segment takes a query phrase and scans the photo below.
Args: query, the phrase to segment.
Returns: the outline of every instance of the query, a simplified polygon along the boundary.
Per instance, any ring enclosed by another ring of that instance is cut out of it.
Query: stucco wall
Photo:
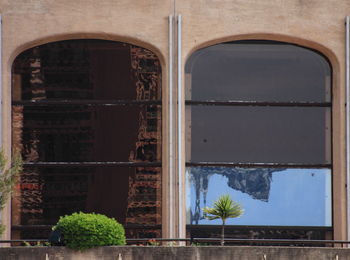
[[[317,49],[329,58],[333,68],[333,179],[334,217],[335,239],[346,239],[345,147],[344,138],[345,134],[344,113],[345,41],[344,37],[345,33],[344,18],[350,14],[349,0],[191,0],[105,0],[101,1],[89,0],[0,0],[0,12],[2,16],[2,62],[3,112],[2,141],[5,149],[10,155],[11,135],[10,97],[11,81],[11,66],[14,59],[20,52],[30,47],[50,41],[77,38],[91,38],[106,39],[129,42],[149,48],[159,56],[163,67],[163,102],[167,105],[168,31],[168,15],[181,14],[183,18],[182,53],[183,64],[192,52],[199,48],[218,42],[239,39],[266,39],[286,41]],[[167,205],[167,198],[174,195],[168,193],[167,160],[169,151],[166,144],[168,132],[168,118],[163,119],[163,182],[165,188],[163,194],[163,205]],[[175,223],[168,221],[169,208],[177,206],[176,204],[163,208],[164,237]],[[10,211],[8,207],[3,214],[5,221],[10,224]],[[163,114],[167,115],[167,106],[163,106]],[[8,229],[6,237],[10,237]]]

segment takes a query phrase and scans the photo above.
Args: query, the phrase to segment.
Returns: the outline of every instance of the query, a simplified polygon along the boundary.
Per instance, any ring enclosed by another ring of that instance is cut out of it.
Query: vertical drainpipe
[[[180,239],[185,237],[183,230],[184,224],[185,226],[183,215],[183,209],[184,205],[183,196],[183,184],[182,186],[183,178],[183,156],[182,152],[183,148],[182,139],[182,128],[183,113],[182,115],[183,108],[183,104],[182,81],[182,24],[182,17],[180,13],[177,18],[177,59],[178,57],[177,64],[177,76],[178,76],[177,80],[178,106],[178,168],[178,212],[179,216],[178,227],[178,235]]]
[[[2,80],[3,82],[2,71],[2,21],[2,16],[0,13],[0,149],[3,149],[3,137],[4,139],[3,132],[4,134],[3,127],[3,85]],[[2,221],[6,223],[7,227],[10,223],[10,212],[9,214],[10,203],[7,203],[6,208],[5,206],[5,211],[0,212],[0,216]],[[11,238],[11,233],[8,228],[7,228],[3,235],[7,239]]]
[[[3,96],[2,94],[3,90],[2,79],[3,81],[2,72],[2,17],[0,13],[0,148],[2,148],[3,140],[3,128],[2,130],[3,122]]]
[[[350,48],[349,50],[350,46],[349,47],[350,41],[350,19],[348,15],[346,18],[346,48],[345,46],[346,52],[346,82],[345,80],[346,88],[346,166],[347,180],[346,178],[347,186],[347,240],[349,240],[350,238],[350,224],[349,226],[350,220],[350,139],[349,141],[350,135],[350,99],[349,95],[350,95],[349,91],[350,85],[349,87],[350,81],[350,70],[349,72],[350,66]]]
[[[173,27],[173,19],[174,21],[173,15],[169,15],[168,42],[169,40],[168,59],[168,76],[169,96],[168,94],[169,101],[168,105],[169,116],[168,120],[169,134],[169,151],[168,184],[169,182],[168,189],[168,203],[167,208],[169,209],[168,214],[169,219],[168,228],[169,233],[168,234],[169,238],[174,238],[175,234],[174,229],[175,224],[174,217],[175,213],[174,211],[175,207],[174,192],[175,181],[174,172],[175,174],[174,167],[174,149],[173,140],[174,136],[173,121],[173,89],[173,32],[174,34]]]

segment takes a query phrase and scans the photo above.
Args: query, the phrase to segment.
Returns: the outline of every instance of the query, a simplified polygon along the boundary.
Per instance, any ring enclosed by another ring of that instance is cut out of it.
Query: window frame
[[[11,93],[11,115],[13,112],[13,107],[62,107],[60,106],[68,108],[72,106],[103,107],[150,107],[157,107],[161,119],[160,126],[160,137],[159,139],[161,148],[159,153],[161,158],[160,160],[146,162],[132,161],[84,161],[23,161],[23,168],[40,168],[44,169],[48,167],[55,168],[65,167],[69,168],[82,167],[102,167],[131,168],[136,170],[139,167],[144,168],[148,167],[151,168],[160,169],[161,183],[163,182],[163,165],[164,167],[163,159],[163,122],[164,118],[163,113],[164,108],[163,103],[164,81],[162,80],[163,68],[157,53],[144,46],[135,45],[131,43],[120,41],[109,40],[90,38],[92,39],[67,39],[40,44],[27,49],[18,54],[12,62],[13,67],[17,58],[25,52],[34,48],[57,43],[75,41],[98,41],[108,43],[126,44],[132,47],[141,48],[150,52],[156,56],[159,62],[159,82],[158,90],[160,94],[159,98],[152,100],[122,99],[68,99],[70,98],[35,100],[13,100],[13,96]],[[24,231],[34,229],[44,230],[51,229],[53,225],[18,225],[10,224],[11,231]],[[138,225],[132,224],[124,224],[125,229],[143,230],[152,229],[160,229],[163,233],[163,218],[161,224],[157,224],[152,226],[148,226],[143,224]],[[163,183],[162,185],[160,191],[162,208],[164,204]],[[11,89],[15,88],[15,86],[12,82]],[[148,73],[148,71],[142,71],[142,73]],[[10,72],[13,76],[13,71]],[[11,130],[13,127],[11,123]],[[161,207],[161,213],[163,210]]]
[[[282,42],[271,40],[238,40],[240,41],[226,42],[219,42],[213,45],[203,47],[203,49],[223,43],[243,43],[247,42],[258,43],[285,44],[300,47],[316,53],[328,63],[330,71],[330,94],[329,101],[320,102],[308,101],[291,101],[287,102],[269,101],[239,100],[230,99],[225,101],[215,100],[195,100],[185,99],[184,103],[186,107],[197,106],[213,106],[236,107],[298,107],[303,108],[316,107],[324,107],[330,109],[330,119],[329,126],[330,124],[329,134],[331,139],[330,144],[330,163],[319,163],[315,164],[309,163],[255,163],[229,162],[192,161],[186,160],[185,167],[197,167],[216,166],[244,168],[297,168],[316,169],[320,168],[329,169],[331,173],[331,192],[332,196],[331,200],[332,206],[331,211],[332,223],[331,227],[326,226],[316,227],[324,230],[329,233],[334,231],[334,218],[335,198],[333,190],[334,188],[334,180],[333,139],[333,118],[334,114],[333,105],[333,71],[332,64],[325,55],[314,49],[287,42]],[[316,228],[313,226],[310,227],[306,226],[299,226],[295,227],[291,226],[284,226],[281,228],[295,228],[299,229],[306,228]],[[187,63],[188,61],[197,50],[188,55]],[[187,223],[187,230],[191,226],[195,226],[195,225]],[[258,228],[263,228],[267,226],[257,225]],[[187,90],[186,81],[183,87]],[[282,227],[275,226],[275,228],[280,228]]]

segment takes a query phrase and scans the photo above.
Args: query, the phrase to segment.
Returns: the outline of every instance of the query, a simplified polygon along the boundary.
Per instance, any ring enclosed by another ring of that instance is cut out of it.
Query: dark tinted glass
[[[13,119],[14,125],[13,130],[14,146],[22,145],[22,153],[25,161],[64,161],[68,162],[81,161],[161,161],[161,110],[160,106],[152,105],[112,106],[77,106],[50,106],[24,107],[18,106],[13,108]]]
[[[221,225],[221,220],[210,221],[204,218],[202,210],[205,206],[212,207],[215,200],[223,194],[228,194],[244,208],[244,213],[240,218],[228,219],[226,224],[231,225],[262,225],[285,226],[332,226],[332,214],[331,169],[278,169],[264,168],[250,169],[219,167],[192,167],[187,169],[187,224],[211,224]]]
[[[161,224],[161,168],[155,167],[104,167],[25,167],[20,179],[18,195],[14,200],[14,204],[19,206],[20,211],[14,212],[17,225],[28,225],[37,224],[46,225],[55,224],[60,216],[80,211],[100,213],[115,218],[124,225],[135,224],[149,226]],[[115,198],[116,203],[111,203],[111,198]]]
[[[331,70],[329,65],[325,58],[316,52],[300,47],[288,44],[280,44],[264,42],[245,41],[247,42],[236,42],[220,44],[202,49],[194,53],[187,62],[186,67],[186,100],[223,100],[265,101],[288,102],[290,101],[319,102],[331,102]]]
[[[156,55],[146,49],[125,43],[97,40],[70,40],[45,44],[28,50],[22,53],[15,59],[12,69],[12,147],[14,151],[20,151],[25,161],[25,167],[21,174],[12,205],[12,236],[19,238],[47,238],[51,232],[50,228],[38,225],[54,225],[60,216],[80,211],[100,213],[115,218],[126,227],[126,237],[161,237],[161,167],[136,167],[135,163],[147,164],[155,161],[157,166],[161,165],[161,106],[155,104],[161,104],[161,72],[160,63]],[[130,167],[112,165],[105,162],[129,162]],[[52,164],[36,162],[57,162]]]
[[[211,106],[186,106],[186,123],[187,161],[198,162],[244,162],[267,163],[271,162],[282,163],[298,163],[315,164],[330,163],[331,140],[330,129],[331,124],[330,115],[330,108],[316,107],[233,107]]]
[[[73,40],[46,44],[30,49],[18,56],[13,66],[14,90],[13,100],[44,100],[62,99],[85,100],[91,99],[150,100],[160,99],[161,70],[158,58],[151,52],[146,49],[123,43],[98,40]]]

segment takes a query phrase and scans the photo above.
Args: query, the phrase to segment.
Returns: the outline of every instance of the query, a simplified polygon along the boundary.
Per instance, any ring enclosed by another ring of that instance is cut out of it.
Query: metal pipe
[[[173,138],[174,133],[173,126],[173,96],[173,47],[174,49],[173,42],[173,22],[174,18],[173,15],[169,15],[169,27],[168,31],[169,35],[169,51],[168,49],[169,55],[168,57],[169,61],[168,68],[169,68],[168,72],[168,76],[169,96],[168,94],[169,102],[169,125],[168,123],[169,131],[169,161],[168,166],[169,164],[168,171],[169,183],[168,187],[169,217],[169,237],[175,237],[174,226],[176,226],[172,223],[175,223],[174,218],[175,213],[174,210],[175,206],[174,193],[174,187],[175,183],[174,172],[175,174],[173,159],[174,161],[173,151],[174,153]]]
[[[23,166],[28,167],[45,167],[60,166],[67,167],[78,166],[80,167],[85,166],[89,167],[94,166],[114,166],[135,167],[161,167],[163,163],[157,161],[153,162],[127,162],[113,161],[91,162],[86,161],[78,162],[47,162],[39,161],[37,162],[25,162],[24,161]]]
[[[178,189],[178,198],[179,212],[178,233],[180,238],[185,236],[183,229],[185,225],[183,217],[183,208],[184,204],[183,197],[183,184],[182,186],[183,179],[183,175],[182,171],[183,163],[182,152],[183,148],[182,139],[182,123],[183,117],[182,113],[183,109],[183,105],[182,82],[182,25],[182,17],[179,13],[177,20],[177,27],[178,25],[177,32],[177,73],[178,79],[177,77],[178,93],[178,184],[179,182]]]
[[[3,124],[3,93],[2,95],[3,91],[2,79],[3,81],[2,72],[2,17],[0,14],[0,147],[2,147],[3,141],[3,128],[2,130]]]
[[[26,100],[22,101],[13,101],[12,104],[14,106],[56,106],[64,105],[65,106],[70,105],[93,106],[113,106],[136,105],[161,105],[163,101],[159,100]]]
[[[308,247],[311,243],[316,245],[321,244],[323,245],[326,244],[350,244],[350,241],[344,240],[306,240],[284,239],[232,239],[226,238],[224,239],[226,242],[237,243],[255,243],[270,244],[268,243],[275,244],[307,244]],[[176,242],[180,241],[195,242],[220,242],[220,238],[139,238],[137,239],[126,239],[126,243],[135,242],[148,242],[152,241],[167,242],[175,241]],[[14,243],[23,242],[21,243],[28,242],[49,242],[48,239],[16,239],[14,240],[0,240],[0,243]]]
[[[327,168],[331,169],[332,168],[332,164],[312,164],[290,163],[249,163],[229,162],[186,162],[186,166],[189,167],[218,167],[222,166],[227,167],[248,168],[295,168],[320,169]]]
[[[350,133],[350,129],[349,125],[350,121],[350,105],[349,107],[350,102],[349,91],[350,77],[349,73],[350,73],[349,69],[350,63],[350,55],[349,51],[350,45],[349,47],[350,41],[350,19],[348,15],[346,18],[346,83],[346,137],[346,162],[347,184],[347,237],[349,240],[350,236],[350,224],[349,226],[350,218],[350,164],[350,137],[349,139]]]
[[[235,239],[225,238],[224,241],[234,243],[241,243],[276,244],[307,244],[308,247],[311,244],[319,245],[320,244],[324,245],[325,244],[350,244],[350,241],[344,240],[315,240],[283,239]],[[146,238],[140,238],[138,239],[126,239],[127,242],[148,242],[151,240],[156,242],[157,241],[161,242],[176,241],[199,242],[216,242],[218,243],[222,240],[219,238],[150,238],[152,239]]]

